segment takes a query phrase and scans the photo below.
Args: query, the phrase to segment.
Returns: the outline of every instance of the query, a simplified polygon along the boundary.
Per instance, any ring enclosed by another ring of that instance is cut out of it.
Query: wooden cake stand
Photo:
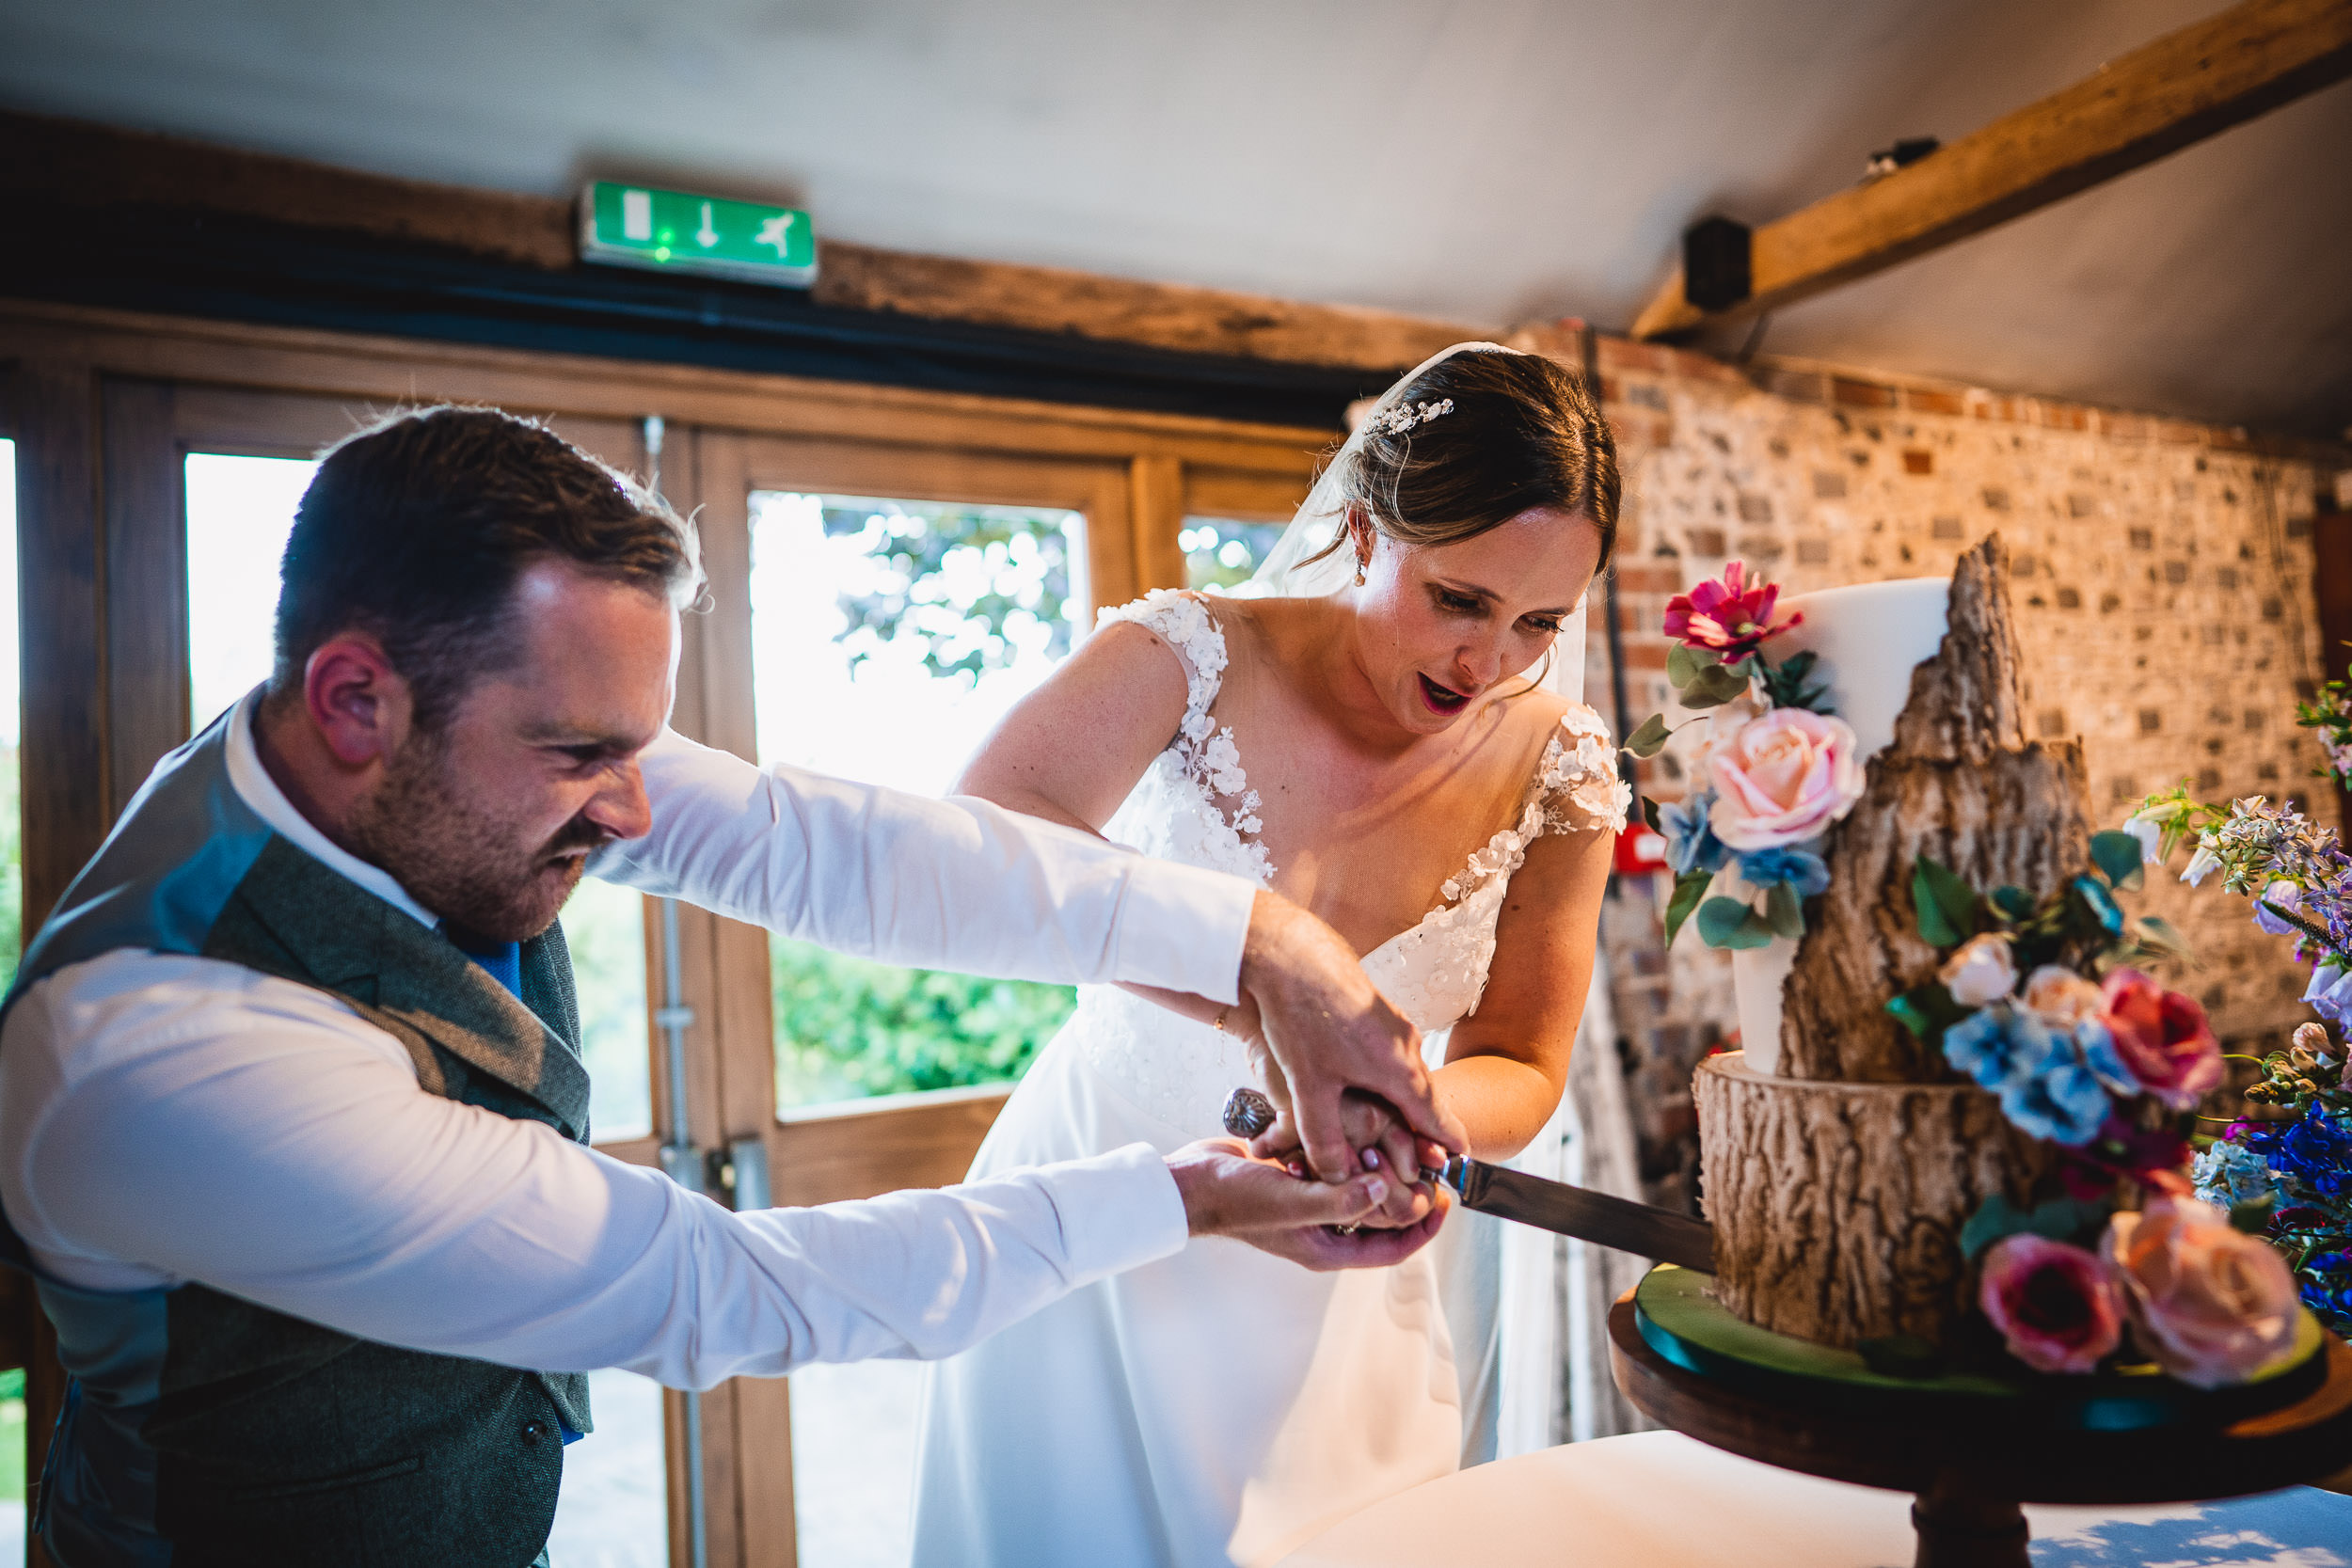
[[[2028,1532],[2020,1503],[2122,1504],[2200,1500],[2269,1491],[2328,1475],[2352,1463],[2352,1349],[2306,1319],[2297,1354],[2249,1386],[2202,1393],[2164,1377],[1996,1378],[1963,1373],[1907,1379],[1870,1371],[1859,1355],[1778,1336],[1739,1322],[1704,1291],[1708,1276],[1661,1264],[1610,1312],[1613,1373],[1628,1398],[1652,1418],[1719,1449],[1805,1474],[1915,1494],[1915,1568],[2028,1568]]]

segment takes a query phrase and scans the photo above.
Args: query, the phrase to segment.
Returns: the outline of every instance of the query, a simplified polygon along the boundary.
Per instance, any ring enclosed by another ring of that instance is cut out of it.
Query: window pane
[[[607,1143],[645,1136],[653,1131],[650,1082],[651,1041],[646,990],[646,958],[643,896],[632,890],[584,879],[564,910],[562,919],[575,969],[583,1055],[592,1082],[591,1128],[595,1142]]]
[[[667,1481],[662,1389],[651,1380],[615,1368],[589,1373],[591,1406],[596,1430],[566,1448],[556,1517],[548,1547],[548,1560],[564,1568],[668,1568]]]
[[[777,492],[753,493],[751,570],[755,715],[761,765],[789,764],[930,794],[943,792],[993,725],[1069,651],[1082,606],[1074,602],[1073,565],[1083,560],[1082,516],[1060,511]],[[778,1105],[787,1106],[1015,1079],[1075,1005],[1071,989],[892,968],[771,938]]]
[[[870,1361],[840,1365],[814,1364],[792,1373],[789,1382],[799,1568],[904,1568],[911,1552],[912,1488],[924,1367],[917,1361]]]
[[[191,727],[199,731],[270,673],[279,564],[298,502],[318,465],[313,461],[191,452],[185,460]]]
[[[1203,516],[1187,516],[1179,533],[1179,544],[1185,556],[1187,587],[1232,592],[1245,585],[1285,530],[1286,524],[1245,521]]]

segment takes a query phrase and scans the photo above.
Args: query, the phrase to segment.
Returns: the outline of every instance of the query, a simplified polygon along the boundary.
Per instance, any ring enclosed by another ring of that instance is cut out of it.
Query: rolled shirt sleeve
[[[785,768],[765,769],[666,730],[640,757],[654,819],[647,836],[609,846],[591,862],[592,876],[681,900],[824,947],[897,963],[1057,983],[1136,983],[1234,1002],[1255,887],[1241,878],[1141,856],[1132,850],[966,796],[939,800]]]

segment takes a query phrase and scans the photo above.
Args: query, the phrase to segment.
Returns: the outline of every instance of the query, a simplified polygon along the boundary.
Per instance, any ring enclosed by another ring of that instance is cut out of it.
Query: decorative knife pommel
[[[1228,1132],[1244,1140],[1253,1140],[1271,1127],[1276,1119],[1276,1111],[1270,1100],[1258,1090],[1245,1086],[1233,1090],[1225,1103],[1222,1114],[1222,1123]]]

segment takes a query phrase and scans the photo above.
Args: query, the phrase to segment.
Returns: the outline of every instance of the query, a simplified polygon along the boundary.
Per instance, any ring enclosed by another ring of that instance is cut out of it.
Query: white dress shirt
[[[424,1092],[404,1046],[328,993],[219,960],[125,948],[60,970],[30,988],[8,1015],[0,1045],[0,1196],[40,1269],[65,1284],[104,1291],[156,1290],[194,1281],[370,1339],[545,1370],[625,1367],[677,1386],[704,1387],[739,1373],[781,1374],[805,1362],[951,1354],[1076,1287],[1180,1249],[1187,1226],[1172,1178],[1148,1145],[963,1186],[807,1209],[736,1212],[553,1132]],[[845,951],[901,962],[1061,982],[1133,981],[1233,1000],[1253,889],[1244,880],[1148,859],[970,799],[936,800],[786,769],[768,772],[666,732],[642,759],[655,820],[649,836],[603,850],[594,873]],[[274,829],[321,862],[429,926],[435,919],[386,873],[342,851],[296,812],[262,768],[250,736],[250,696],[232,721],[228,761],[232,786]]]

